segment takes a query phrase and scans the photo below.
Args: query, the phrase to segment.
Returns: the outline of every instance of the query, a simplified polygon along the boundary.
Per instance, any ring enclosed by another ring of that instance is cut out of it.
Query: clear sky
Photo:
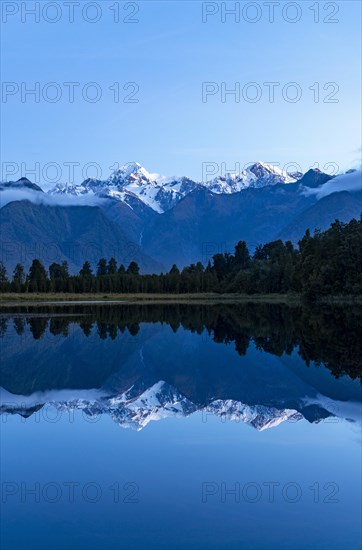
[[[60,165],[59,181],[69,181],[69,169],[64,163],[80,163],[73,174],[76,182],[82,181],[82,169],[88,162],[101,166],[101,176],[107,178],[114,164],[138,161],[150,171],[170,175],[186,175],[201,181],[203,162],[215,162],[222,172],[221,162],[229,169],[258,160],[280,164],[298,163],[304,171],[318,163],[322,170],[326,163],[334,163],[342,170],[358,165],[361,154],[361,82],[359,74],[361,67],[361,5],[359,1],[327,2],[275,2],[274,15],[268,2],[200,2],[196,1],[86,2],[81,0],[45,7],[49,2],[2,2],[2,144],[3,173],[9,162],[17,163],[15,178],[25,175],[36,180],[29,172],[38,162],[40,173],[50,162]],[[240,86],[240,101],[222,91]],[[70,82],[80,83],[74,89],[74,102],[70,101]],[[57,179],[51,167],[41,179]],[[27,89],[35,88],[37,82],[38,96],[24,94]],[[275,82],[274,101],[270,102],[271,86],[265,82]],[[38,20],[24,10],[39,9]],[[224,13],[236,5],[241,15]],[[99,101],[89,102],[96,94],[103,94]],[[292,102],[296,94],[301,94],[299,101]],[[89,169],[87,175],[95,175],[95,169]],[[204,82],[211,82],[203,93]],[[61,98],[56,102],[50,101],[57,95]],[[72,9],[74,22],[69,22]]]

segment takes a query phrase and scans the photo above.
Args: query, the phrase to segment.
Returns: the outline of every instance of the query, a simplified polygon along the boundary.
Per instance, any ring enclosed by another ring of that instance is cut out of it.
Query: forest
[[[326,232],[315,231],[313,235],[308,230],[296,246],[290,241],[277,240],[257,247],[252,255],[244,241],[238,241],[233,253],[216,253],[206,266],[199,262],[180,269],[174,264],[169,272],[158,274],[141,274],[138,264],[133,260],[126,268],[122,263],[119,267],[115,258],[101,258],[94,267],[87,260],[77,275],[70,274],[67,262],[50,264],[48,271],[39,259],[34,259],[27,274],[22,264],[18,263],[10,277],[4,265],[0,261],[0,293],[31,293],[152,293],[173,294],[196,293],[277,294],[299,294],[312,301],[321,297],[331,295],[358,295],[362,293],[361,267],[362,263],[362,219],[352,219],[347,225],[336,220]]]

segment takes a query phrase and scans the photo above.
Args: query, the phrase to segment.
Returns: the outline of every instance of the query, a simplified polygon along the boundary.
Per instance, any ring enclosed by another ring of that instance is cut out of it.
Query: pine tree
[[[250,265],[250,256],[248,248],[245,241],[239,241],[235,248],[234,262],[234,267],[237,269],[247,269]]]
[[[91,277],[93,274],[89,261],[85,261],[87,262],[84,262],[83,266],[80,271],[79,274],[81,277]]]
[[[97,266],[97,277],[99,277],[103,276],[107,274],[107,264],[106,259],[102,258],[101,258],[98,263]]]
[[[22,264],[18,263],[15,267],[13,272],[13,276],[12,287],[15,293],[16,292],[21,292],[25,281],[25,274],[24,267]]]
[[[34,259],[31,266],[29,270],[28,278],[29,292],[46,292],[48,287],[48,279],[46,270],[42,263],[38,259]]]
[[[112,257],[109,261],[108,263],[107,272],[109,275],[113,275],[117,273],[117,263],[115,259],[115,258]]]
[[[63,292],[67,290],[69,286],[69,271],[68,264],[65,260],[61,263],[63,264],[53,263],[49,266],[50,285],[51,291],[56,292]]]
[[[178,275],[180,274],[180,272],[177,266],[175,265],[177,264],[173,264],[173,265],[169,273],[171,274]]]
[[[0,261],[0,291],[4,292],[8,290],[9,281],[8,280],[7,276],[7,272],[6,268],[3,263],[3,262]]]
[[[129,265],[126,273],[132,275],[139,275],[140,269],[138,265],[135,261],[132,261]]]

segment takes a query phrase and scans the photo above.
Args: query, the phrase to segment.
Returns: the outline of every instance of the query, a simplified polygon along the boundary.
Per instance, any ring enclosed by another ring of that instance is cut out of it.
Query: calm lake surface
[[[0,313],[1,377],[1,550],[240,549],[359,549],[361,545],[361,417],[360,313],[352,308],[330,307],[307,308],[276,305],[176,305],[81,304],[69,305],[2,307]]]

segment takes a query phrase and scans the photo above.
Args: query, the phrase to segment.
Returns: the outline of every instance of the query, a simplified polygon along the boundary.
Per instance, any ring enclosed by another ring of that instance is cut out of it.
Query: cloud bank
[[[35,204],[41,204],[51,206],[98,206],[105,200],[95,196],[89,195],[83,197],[68,195],[49,195],[49,194],[22,188],[21,189],[9,188],[0,191],[0,209],[11,202],[18,201],[27,200]]]
[[[336,192],[346,191],[353,192],[362,192],[362,173],[361,168],[352,172],[344,174],[339,175],[317,188],[304,188],[303,193],[308,196],[315,195],[318,200],[326,196]]]

